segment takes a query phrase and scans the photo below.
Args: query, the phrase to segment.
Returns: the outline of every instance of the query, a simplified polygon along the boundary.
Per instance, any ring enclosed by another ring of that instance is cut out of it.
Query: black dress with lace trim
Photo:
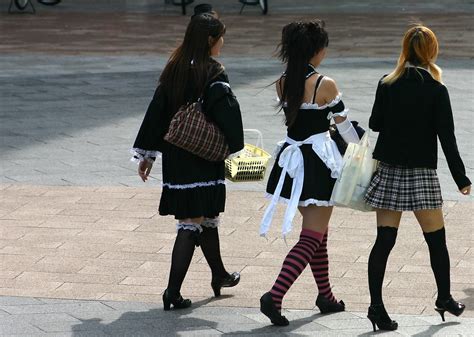
[[[313,204],[319,206],[328,206],[332,205],[330,199],[336,179],[331,176],[331,171],[313,150],[311,144],[304,144],[300,146],[304,162],[304,179],[302,192],[299,201],[299,206],[307,206]],[[320,106],[315,102],[316,91],[320,81],[317,82],[313,96],[313,103],[303,103],[300,108],[294,123],[287,130],[287,136],[296,141],[302,141],[316,134],[327,132],[329,129],[332,114],[346,115],[347,111],[339,94],[331,103]],[[291,144],[285,142],[276,155],[275,161],[268,180],[266,191],[268,196],[274,195],[283,169],[278,164],[282,151]],[[288,202],[291,197],[293,183],[293,179],[286,173],[282,190],[280,196],[280,202]],[[308,72],[306,78],[317,74],[313,67],[308,66]],[[322,79],[322,75],[317,75]]]
[[[146,113],[133,147],[135,157],[152,157],[161,154],[162,158],[162,169],[163,185],[159,208],[159,215],[174,215],[176,219],[194,218],[203,216],[210,218],[218,216],[225,208],[226,191],[225,184],[225,168],[224,161],[216,162],[210,162],[167,142],[163,138],[167,131],[172,115],[169,111],[166,94],[159,85]],[[226,73],[221,73],[208,84],[203,97],[203,110],[211,120],[217,124],[224,134],[231,153],[240,151],[243,147],[243,131],[241,114],[239,104],[228,83],[228,79]],[[190,97],[188,101],[195,101],[198,97]]]

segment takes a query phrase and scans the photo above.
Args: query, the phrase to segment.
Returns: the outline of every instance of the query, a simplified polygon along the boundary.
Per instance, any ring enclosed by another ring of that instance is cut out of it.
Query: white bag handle
[[[362,138],[359,143],[360,146],[367,147],[369,146],[369,134],[370,130],[366,130]]]
[[[260,130],[256,129],[245,129],[242,131],[246,132],[253,133],[257,134],[257,138],[256,147],[263,149],[263,136]]]

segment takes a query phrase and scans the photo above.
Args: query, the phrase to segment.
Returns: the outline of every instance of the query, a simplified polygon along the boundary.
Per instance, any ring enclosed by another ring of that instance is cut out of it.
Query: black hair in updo
[[[285,117],[287,126],[291,126],[294,122],[298,111],[304,97],[305,82],[308,63],[313,56],[328,46],[329,40],[324,21],[320,20],[305,22],[293,22],[285,26],[282,31],[282,38],[279,45],[278,56],[282,62],[286,63],[286,75],[282,92],[282,97],[280,105],[286,102],[287,106]]]

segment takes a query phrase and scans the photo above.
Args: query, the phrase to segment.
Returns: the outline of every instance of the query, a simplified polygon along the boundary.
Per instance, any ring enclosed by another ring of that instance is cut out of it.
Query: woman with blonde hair
[[[442,82],[442,70],[434,63],[438,54],[438,43],[435,34],[427,27],[419,25],[409,29],[404,36],[401,52],[396,69],[381,79],[378,86],[369,125],[371,129],[380,133],[372,156],[380,162],[365,197],[366,201],[376,209],[377,225],[377,238],[370,254],[368,266],[368,276],[371,300],[368,315],[375,331],[377,325],[380,330],[396,330],[398,326],[397,322],[391,320],[384,307],[382,299],[382,285],[387,261],[391,250],[394,246],[401,217],[403,211],[412,211],[420,225],[429,249],[431,265],[435,278],[438,291],[435,310],[440,314],[443,320],[445,311],[457,316],[461,315],[465,308],[464,304],[454,300],[450,293],[450,263],[446,241],[442,208],[443,201],[436,171],[437,165],[437,137],[439,139],[453,178],[460,192],[464,195],[470,195],[471,182],[466,175],[465,168],[458,151],[454,130],[453,116],[447,89]]]

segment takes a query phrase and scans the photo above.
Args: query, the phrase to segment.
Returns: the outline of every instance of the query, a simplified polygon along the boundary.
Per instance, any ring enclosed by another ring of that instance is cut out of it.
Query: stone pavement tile
[[[96,257],[107,251],[114,252],[127,252],[146,253],[150,253],[159,252],[163,245],[155,242],[149,245],[145,245],[139,246],[135,245],[123,244],[116,243],[116,244],[105,242],[101,244],[97,242],[77,242],[73,241],[71,242],[66,242],[61,245],[58,250],[61,250],[77,252],[85,252],[85,254],[97,254]]]
[[[41,334],[42,330],[28,323],[20,325],[16,323],[12,323],[5,322],[5,323],[0,325],[0,336],[6,335],[10,335],[17,334],[15,335],[36,334]]]
[[[24,280],[16,278],[17,279],[0,279],[0,288],[24,289],[40,289],[43,291],[52,291],[56,289],[64,283],[60,282],[56,282],[34,279],[36,280]]]
[[[31,282],[35,280],[54,281],[64,283],[70,282],[79,283],[111,284],[115,284],[119,283],[123,280],[123,276],[105,275],[94,275],[92,278],[91,275],[79,274],[53,273],[37,272],[24,272],[15,279],[27,282]]]
[[[19,305],[27,305],[42,304],[41,300],[33,298],[25,298],[13,296],[0,296],[0,306]]]
[[[474,324],[470,323],[463,323],[462,325],[458,325],[454,322],[447,322],[447,323],[435,325],[427,326],[405,327],[400,331],[402,335],[407,336],[437,336],[441,337],[448,336],[472,336],[472,332],[474,329]],[[449,332],[446,331],[449,330]]]
[[[100,300],[109,301],[136,301],[154,303],[158,302],[162,299],[160,294],[137,294],[117,293],[109,292],[100,297]]]
[[[26,268],[34,266],[42,257],[15,255],[4,254],[0,254],[0,258],[1,264],[3,270],[14,271],[23,270]],[[19,268],[22,267],[22,269]]]
[[[0,279],[11,279],[15,278],[22,273],[18,271],[16,271],[0,270]]]
[[[11,315],[7,318],[2,318],[2,323],[7,322],[21,324],[27,322],[37,327],[40,327],[39,324],[46,323],[55,323],[59,322],[70,325],[74,323],[80,323],[80,321],[68,314],[64,313],[47,313],[45,314],[23,314]]]
[[[85,312],[94,313],[98,315],[106,313],[115,310],[99,302],[87,301],[83,301],[77,302],[71,301],[73,302],[61,303],[47,304],[43,303],[39,304],[10,305],[0,305],[0,309],[1,309],[13,315],[18,314],[35,314],[58,313],[63,313],[72,314],[76,313]]]

